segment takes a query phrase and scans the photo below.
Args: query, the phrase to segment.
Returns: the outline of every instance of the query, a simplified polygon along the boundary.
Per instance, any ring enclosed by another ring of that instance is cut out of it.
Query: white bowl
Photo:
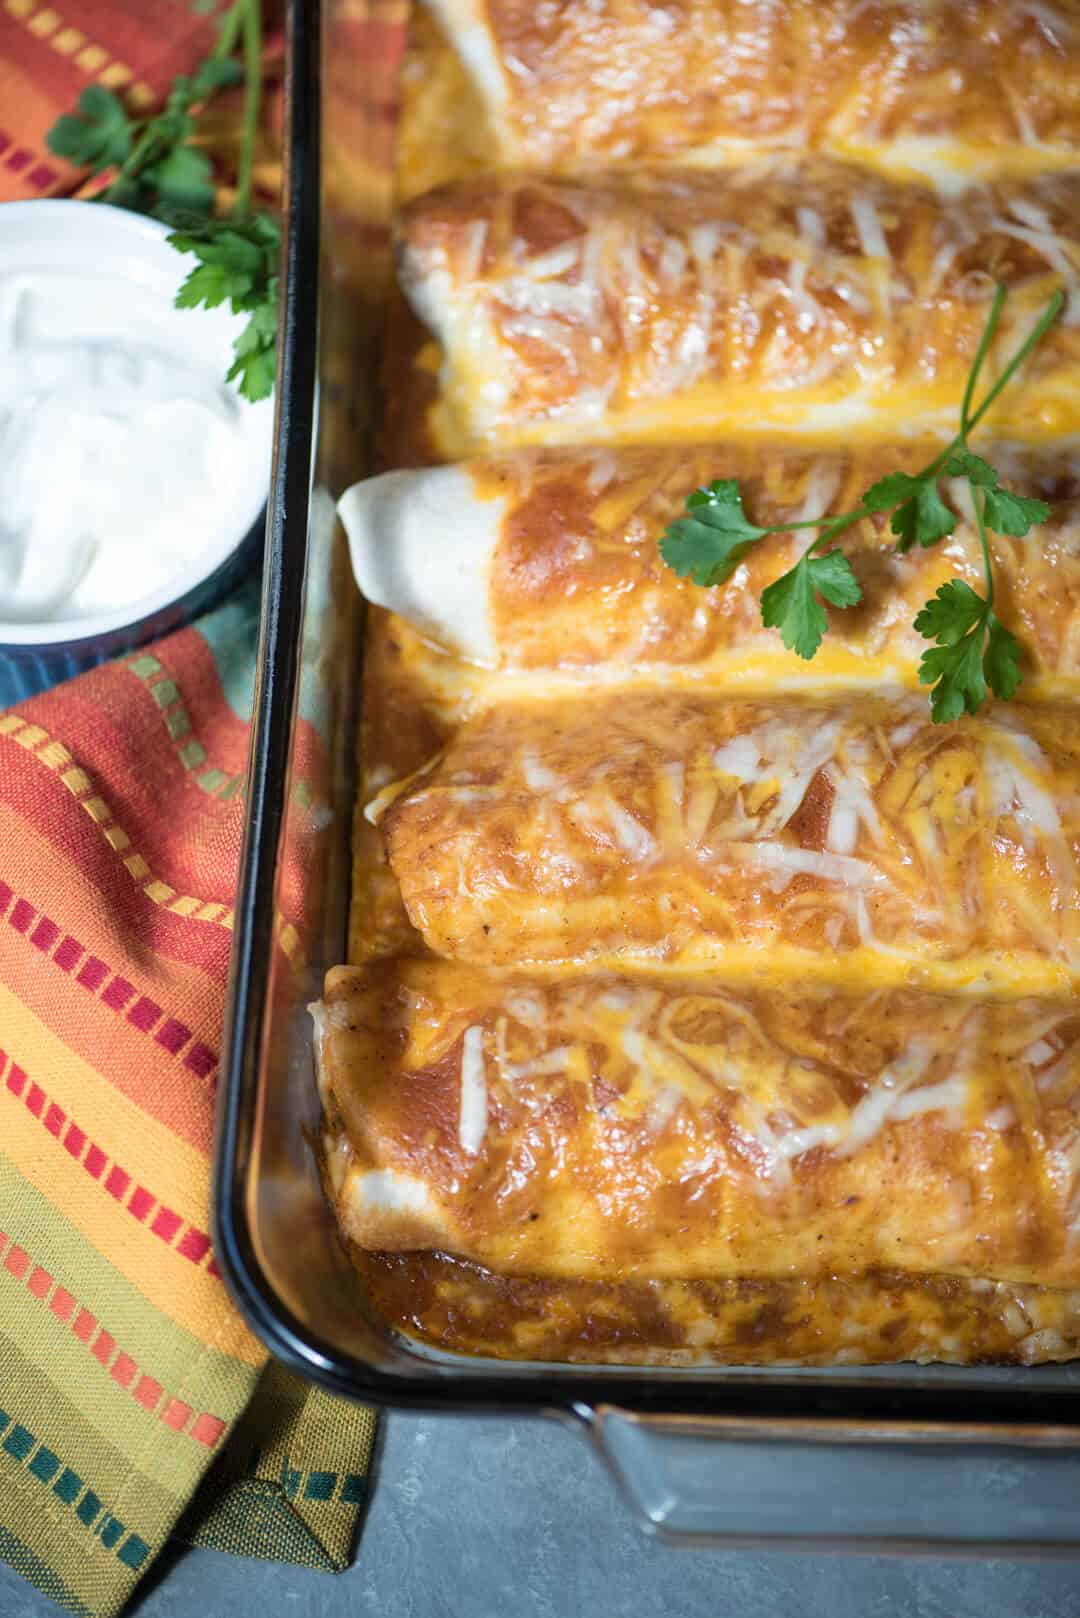
[[[122,306],[114,297],[117,280],[136,286],[144,303],[148,297],[160,304],[161,346],[179,349],[223,378],[232,360],[232,342],[244,322],[225,308],[177,311],[174,296],[196,260],[168,245],[169,226],[103,203],[45,200],[0,205],[0,274],[80,270],[88,338],[124,333]],[[192,537],[191,551],[160,588],[107,612],[36,622],[0,620],[0,659],[8,665],[22,664],[23,686],[32,665],[57,652],[64,663],[53,678],[72,672],[72,659],[83,667],[138,643],[208,607],[207,585],[235,583],[237,557],[261,516],[269,486],[273,427],[272,399],[253,404],[242,402],[234,482],[221,489],[208,530]],[[4,700],[4,677],[0,668],[0,703]]]

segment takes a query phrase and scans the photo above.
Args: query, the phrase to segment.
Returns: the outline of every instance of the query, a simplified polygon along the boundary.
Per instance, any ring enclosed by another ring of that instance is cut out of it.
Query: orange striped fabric
[[[231,709],[213,651],[223,629],[234,631],[236,613],[230,609],[0,716],[0,1502],[0,1552],[76,1611],[113,1613],[167,1536],[251,1398],[266,1355],[232,1309],[213,1255],[209,1231],[210,1153],[237,856],[243,812],[244,720]],[[371,1419],[319,1396],[323,1423],[355,1430],[350,1468],[318,1466],[320,1433],[308,1433],[309,1465],[283,1464],[282,1502],[293,1477],[308,1477],[306,1510],[337,1517],[338,1566],[362,1501]],[[308,725],[303,745],[317,768],[322,741]],[[295,936],[296,912],[284,917],[280,937]],[[60,1403],[67,1413],[59,1434],[48,1425]],[[56,1531],[79,1526],[73,1547]],[[292,1531],[282,1533],[282,1555],[291,1555]],[[268,1450],[266,1431],[248,1449]],[[19,1490],[16,1474],[41,1486]]]
[[[194,625],[0,714],[0,1555],[74,1613],[116,1614],[171,1533],[247,1554],[274,1555],[329,1569],[346,1565],[367,1486],[373,1417],[282,1377],[232,1308],[211,1248],[210,1155],[240,837],[255,626],[255,580],[240,597]],[[84,0],[79,6],[0,0],[0,202],[73,190],[82,179],[48,154],[45,132],[92,81],[123,92],[134,109],[155,105],[176,73],[191,70],[213,43],[213,10],[196,0]],[[284,885],[277,947],[298,951],[305,862],[315,855],[316,819]],[[391,63],[403,30],[348,0],[343,23],[350,44],[362,53],[367,29]],[[279,105],[268,95],[258,183],[273,186]],[[313,780],[323,771],[323,741],[314,722],[300,720],[299,759]],[[350,125],[348,58],[337,52],[333,97]],[[347,220],[349,184],[338,185],[334,208]],[[215,133],[229,152],[229,105]],[[270,35],[266,59],[276,74],[281,55]]]
[[[0,61],[3,65],[3,96],[0,100],[0,200],[31,199],[71,192],[79,173],[49,152],[44,138],[59,114],[71,109],[86,86],[97,83],[125,96],[134,112],[155,107],[175,75],[188,71],[207,54],[214,40],[213,15],[227,8],[227,0],[203,7],[172,0],[58,0],[55,5],[35,0],[0,0]]]

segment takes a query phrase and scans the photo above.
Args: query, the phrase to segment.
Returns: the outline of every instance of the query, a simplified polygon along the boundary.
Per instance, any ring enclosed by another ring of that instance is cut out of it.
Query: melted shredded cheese
[[[1046,212],[1028,199],[1016,198],[1009,203],[1010,212],[1022,223],[1018,224],[995,215],[994,226],[1003,233],[1024,242],[1044,257],[1047,263],[1061,275],[1067,286],[1070,294],[1063,319],[1065,324],[1074,325],[1080,322],[1080,300],[1077,296],[1077,269],[1064,238],[1054,230]]]
[[[758,864],[775,873],[770,885],[775,892],[782,892],[796,875],[808,875],[851,888],[885,886],[886,878],[868,862],[842,855],[768,842],[727,843],[714,851],[721,860],[734,864]]]
[[[462,1149],[471,1155],[479,1153],[487,1130],[488,1116],[488,1098],[483,1043],[483,1027],[472,1025],[466,1029],[463,1037],[460,1067],[460,1096],[459,1139]]]
[[[869,195],[855,194],[851,200],[850,207],[862,251],[868,257],[889,260],[891,256],[876,206]]]
[[[380,1169],[354,1174],[348,1179],[347,1195],[356,1201],[358,1209],[365,1213],[375,1212],[429,1214],[433,1206],[429,1188],[424,1181],[395,1169]]]

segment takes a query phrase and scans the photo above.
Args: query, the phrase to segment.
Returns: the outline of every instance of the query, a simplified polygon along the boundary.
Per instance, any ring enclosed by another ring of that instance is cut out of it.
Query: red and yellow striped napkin
[[[207,54],[214,41],[213,14],[228,8],[222,1],[208,8],[178,0],[60,0],[56,6],[35,0],[0,0],[0,201],[37,198],[70,193],[82,175],[47,150],[46,135],[59,114],[73,109],[83,89],[96,83],[123,95],[135,113],[154,108],[175,75],[188,71]]]
[[[254,583],[201,622],[0,715],[0,1556],[74,1613],[116,1614],[170,1534],[234,1551],[333,1569],[346,1566],[366,1489],[374,1416],[300,1384],[273,1366],[232,1308],[211,1250],[209,1219],[211,1135],[241,824],[257,605]],[[174,74],[191,69],[212,44],[212,21],[187,0],[83,0],[78,7],[0,0],[0,201],[70,191],[81,179],[48,154],[44,133],[89,82],[107,84],[147,107],[160,99]],[[371,27],[381,52],[400,48],[401,22],[348,4],[341,21],[359,52]],[[314,723],[300,741],[313,758],[324,745]],[[332,94],[349,99],[339,54]],[[347,204],[346,171],[334,201]],[[299,905],[301,884],[286,885]]]

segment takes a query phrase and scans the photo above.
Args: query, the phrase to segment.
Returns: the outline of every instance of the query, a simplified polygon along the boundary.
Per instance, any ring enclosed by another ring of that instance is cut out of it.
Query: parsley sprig
[[[95,199],[156,216],[177,227],[168,240],[180,252],[192,254],[199,262],[183,282],[176,300],[178,308],[214,307],[224,303],[249,319],[234,343],[235,359],[225,379],[236,380],[241,394],[254,402],[271,394],[274,381],[279,283],[280,231],[276,218],[251,210],[253,172],[261,93],[261,0],[235,0],[221,20],[215,49],[193,74],[176,76],[163,109],[147,118],[133,117],[119,96],[99,85],[88,86],[80,96],[77,113],[62,115],[47,134],[53,153],[95,174],[114,173]],[[198,115],[220,90],[244,83],[243,125],[238,158],[236,198],[228,217],[213,217],[215,190],[210,158],[196,143]],[[233,53],[242,45],[243,66]],[[207,0],[201,0],[197,9],[208,10]]]
[[[274,386],[278,316],[280,231],[277,222],[266,215],[254,214],[221,221],[193,221],[168,239],[180,251],[192,253],[200,262],[186,278],[175,299],[179,308],[216,307],[228,301],[234,313],[248,313],[248,321],[233,343],[235,357],[226,375],[226,381],[236,380],[241,394],[254,402],[270,395]]]
[[[946,447],[918,473],[892,472],[871,485],[855,508],[840,514],[758,527],[746,517],[737,480],[718,480],[693,492],[686,501],[687,515],[669,525],[659,544],[664,562],[678,574],[705,588],[724,583],[754,546],[771,534],[814,528],[818,532],[791,569],[761,592],[762,623],[779,631],[785,646],[807,661],[815,656],[829,625],[822,601],[842,609],[860,602],[863,593],[845,552],[830,547],[845,531],[866,518],[891,513],[890,527],[897,552],[934,546],[954,531],[958,516],[942,496],[938,483],[942,476],[966,481],[984,569],[985,595],[981,595],[959,578],[944,583],[913,620],[917,632],[935,644],[921,656],[919,682],[930,686],[933,721],[948,722],[978,710],[989,690],[1003,699],[1011,698],[1020,682],[1020,644],[994,612],[994,578],[988,530],[1020,538],[1051,514],[1048,505],[1003,487],[993,465],[970,450],[969,438],[1060,314],[1065,295],[1059,291],[1049,300],[1038,321],[1001,370],[977,408],[973,408],[979,378],[1000,322],[1008,289],[999,284],[966,382],[958,431]]]

